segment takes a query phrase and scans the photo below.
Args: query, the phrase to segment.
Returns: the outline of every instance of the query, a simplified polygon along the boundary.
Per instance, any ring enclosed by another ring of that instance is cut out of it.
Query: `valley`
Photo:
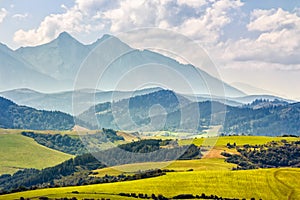
[[[195,196],[204,194],[208,196],[212,195],[229,198],[262,199],[285,199],[288,195],[290,199],[297,199],[300,194],[298,190],[297,178],[300,174],[300,171],[296,168],[253,169],[251,170],[231,170],[238,165],[225,162],[225,157],[219,154],[225,152],[233,154],[239,154],[237,150],[227,145],[234,144],[238,147],[242,147],[246,145],[261,145],[273,142],[278,142],[282,141],[291,142],[300,141],[298,137],[277,137],[255,136],[222,136],[217,138],[181,139],[177,141],[179,145],[191,144],[204,148],[203,144],[209,144],[208,139],[216,141],[214,146],[207,152],[203,151],[203,158],[199,159],[136,163],[106,167],[92,170],[89,176],[102,178],[103,177],[117,177],[122,176],[129,177],[156,169],[167,170],[163,174],[156,177],[134,180],[119,181],[110,183],[93,184],[86,186],[79,186],[37,189],[31,191],[27,191],[0,195],[0,199],[18,199],[21,197],[33,199],[38,199],[42,197],[47,197],[51,199],[58,198],[71,198],[75,197],[78,199],[84,198],[95,199],[133,199],[136,197],[124,196],[122,194],[142,194],[151,197],[152,193],[156,196],[161,195],[167,198],[171,198],[177,195],[190,194]],[[28,137],[21,135],[21,132],[30,132],[27,130],[14,130],[2,129],[1,140],[7,145],[2,147],[7,149],[7,155],[18,155],[13,151],[21,151],[28,153],[24,150],[29,144],[41,147],[45,151],[38,151],[40,155],[32,155],[36,158],[40,158],[35,162],[30,162],[30,165],[22,165],[26,168],[30,167],[40,169],[49,166],[53,166],[54,157],[59,154],[67,156],[60,158],[67,161],[71,156],[42,146]],[[77,137],[75,132],[41,131],[31,131],[43,134],[65,134]],[[73,176],[66,175],[65,180],[60,178],[61,181],[66,181],[78,173],[87,173],[78,168]],[[10,141],[16,146],[13,148],[8,146],[9,144],[4,136],[8,136],[15,137]],[[25,157],[10,165],[20,166],[24,160],[29,160]],[[12,169],[2,168],[2,173],[14,173]],[[250,193],[242,189],[246,187],[255,193]],[[3,157],[1,163],[9,158]],[[45,161],[45,156],[50,159]],[[162,140],[161,134],[158,139]],[[164,140],[169,141],[167,136]],[[126,144],[131,144],[127,140]],[[58,163],[63,161],[56,160]],[[42,163],[45,165],[38,165]]]
[[[13,50],[0,42],[0,200],[40,200],[149,199],[158,200],[181,199],[248,200],[300,200],[300,102],[264,89],[241,83],[233,85],[228,84],[219,73],[213,73],[215,67],[216,71],[228,68],[232,70],[237,66],[214,66],[214,61],[201,49],[200,62],[183,62],[175,57],[151,48],[139,48],[116,36],[105,34],[97,40],[86,44],[66,32],[56,32],[54,36],[35,46],[24,46]],[[293,95],[297,94],[295,84],[288,87],[295,88]],[[247,88],[249,94],[238,88]],[[68,9],[63,3],[60,8]],[[220,15],[218,19],[228,20]],[[246,59],[242,56],[236,62]],[[179,49],[184,49],[185,45],[181,45]],[[0,12],[7,11],[0,8]]]

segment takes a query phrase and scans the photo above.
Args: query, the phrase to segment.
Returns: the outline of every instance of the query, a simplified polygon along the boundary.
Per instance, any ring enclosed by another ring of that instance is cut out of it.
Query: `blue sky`
[[[48,42],[57,37],[60,32],[66,31],[83,43],[90,43],[101,37],[105,33],[116,35],[121,32],[144,27],[157,27],[175,31],[192,39],[203,47],[213,59],[217,66],[220,74],[227,83],[240,82],[268,90],[286,97],[295,99],[300,98],[300,78],[300,22],[300,0],[251,0],[247,1],[239,0],[158,0],[154,1],[122,0],[111,1],[107,0],[64,0],[60,1],[46,0],[0,0],[0,42],[7,45],[13,49],[23,46],[34,46]]]

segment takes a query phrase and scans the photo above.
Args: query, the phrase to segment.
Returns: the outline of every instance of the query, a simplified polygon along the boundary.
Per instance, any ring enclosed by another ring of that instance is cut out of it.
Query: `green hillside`
[[[0,174],[9,173],[15,173],[18,169],[27,168],[34,168],[41,169],[47,167],[56,165],[72,157],[71,155],[56,151],[38,144],[32,139],[28,137],[22,136],[19,131],[15,131],[0,129]]]
[[[226,143],[232,143],[230,144],[236,143],[237,146],[241,146],[246,144],[253,145],[260,145],[273,141],[287,140],[288,141],[297,141],[300,139],[296,137],[279,137],[259,136],[221,136],[221,137],[201,138],[193,139],[179,140],[180,145],[185,145],[193,143],[194,144],[198,146],[200,145],[207,144],[212,144],[216,147],[224,147],[228,144]]]
[[[51,111],[37,110],[33,108],[18,105],[11,101],[0,96],[0,128],[4,128],[23,129],[46,130],[69,130],[73,128],[75,124],[74,123],[74,119],[71,115],[57,111]]]
[[[266,169],[244,170],[230,170],[237,165],[225,162],[225,158],[219,154],[225,150],[228,152],[237,153],[236,149],[227,148],[227,143],[231,144],[236,143],[237,146],[263,144],[273,141],[294,141],[300,139],[293,137],[273,137],[251,136],[225,136],[225,137],[190,140],[178,140],[179,144],[182,145],[193,143],[197,145],[205,145],[215,143],[211,150],[202,159],[155,162],[127,164],[118,166],[104,168],[100,165],[99,169],[95,168],[90,168],[86,171],[80,171],[81,167],[74,167],[78,170],[72,175],[64,176],[59,180],[55,181],[65,181],[66,185],[76,179],[76,177],[85,179],[90,178],[100,179],[106,177],[108,182],[112,181],[113,177],[122,176],[130,176],[142,171],[159,168],[166,170],[166,175],[162,174],[157,177],[147,178],[136,180],[111,183],[106,183],[82,186],[40,189],[23,192],[4,195],[0,195],[0,199],[19,199],[22,197],[33,199],[39,199],[43,197],[55,198],[74,197],[78,199],[85,199],[90,198],[99,199],[103,198],[108,199],[135,199],[118,195],[124,193],[129,194],[133,193],[137,194],[158,195],[160,194],[168,198],[183,194],[202,195],[202,193],[209,196],[214,195],[230,198],[263,199],[300,199],[300,183],[298,180],[300,177],[300,168],[280,168]],[[20,134],[21,130],[2,130],[1,140],[1,152],[5,152],[4,148],[11,157],[6,157],[4,161],[18,160],[19,164],[14,166],[20,166],[21,161],[25,165],[33,164],[30,160],[31,157],[36,158],[36,163],[49,163],[53,158],[49,160],[50,155],[41,155],[42,149],[49,153],[49,149],[41,146],[36,143],[30,138],[25,137]],[[80,161],[89,167],[89,159],[83,161],[79,155],[74,163]],[[23,155],[29,155],[29,158],[16,157],[21,151]],[[124,146],[131,147],[141,143],[135,142]],[[59,175],[60,167],[56,167],[55,175]],[[16,182],[19,180],[15,176],[15,179],[7,179]],[[29,150],[34,151],[34,156],[28,153]],[[52,157],[54,152],[60,154],[56,151],[50,149]],[[9,146],[19,146],[24,148],[13,148]],[[83,173],[91,175],[86,177]],[[7,147],[2,147],[4,143]],[[25,145],[24,142],[31,145]],[[27,146],[33,146],[32,149]]]
[[[30,191],[0,196],[0,199],[18,199],[22,196],[28,198],[37,199],[42,196],[46,196],[52,198],[73,197],[83,198],[97,198],[108,197],[111,199],[122,199],[118,194],[123,192],[126,193],[142,193],[150,195],[153,193],[157,195],[161,194],[167,197],[172,197],[179,194],[203,194],[210,195],[212,194],[224,197],[239,198],[271,199],[276,200],[295,199],[299,199],[300,195],[299,185],[300,169],[291,169],[286,168],[282,169],[267,169],[240,171],[205,171],[183,172],[171,172],[164,176],[133,181],[122,182],[103,184],[74,187],[70,187]],[[76,191],[80,194],[71,193]]]

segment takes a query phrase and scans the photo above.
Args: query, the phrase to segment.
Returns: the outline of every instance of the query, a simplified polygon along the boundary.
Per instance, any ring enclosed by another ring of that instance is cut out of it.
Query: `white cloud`
[[[259,32],[258,36],[252,39],[248,38],[244,38],[236,41],[228,41],[223,44],[224,52],[222,56],[224,60],[243,61],[247,62],[250,61],[263,63],[260,66],[284,70],[294,70],[299,69],[300,61],[300,17],[295,13],[285,11],[280,8],[279,9],[263,10],[254,10],[251,15],[251,20],[247,26],[249,31],[255,31]]]
[[[66,31],[72,34],[81,33],[89,33],[89,32],[102,30],[105,26],[105,20],[100,19],[95,17],[97,15],[101,15],[102,12],[105,11],[115,4],[108,0],[76,0],[74,6],[70,8],[66,7],[65,5],[61,5],[65,12],[61,14],[51,14],[45,18],[40,24],[38,28],[27,30],[21,29],[15,32],[14,37],[15,42],[21,45],[37,45],[45,43],[50,41],[59,35],[60,32]]]
[[[7,15],[8,13],[6,9],[5,8],[1,8],[0,11],[0,23],[2,23],[4,19]]]
[[[204,14],[197,17],[187,19],[179,26],[177,30],[183,34],[187,35],[194,39],[201,41],[201,43],[214,43],[218,42],[219,37],[223,34],[222,29],[223,27],[231,22],[230,11],[233,9],[237,9],[243,5],[243,3],[239,1],[225,0],[220,1],[214,1],[211,6],[207,7]]]
[[[244,4],[239,0],[219,0],[209,1],[203,0],[199,1],[191,0],[180,0],[176,1],[168,0],[157,0],[153,1],[143,0],[118,0],[114,1],[104,0],[76,0],[74,6],[70,8],[62,6],[65,12],[61,14],[52,14],[46,17],[41,23],[38,28],[27,30],[19,29],[14,36],[14,41],[22,45],[35,45],[47,42],[57,36],[60,32],[65,31],[72,33],[93,32],[101,30],[109,31],[115,33],[143,27],[157,27],[176,30],[193,38],[212,41],[218,39],[222,33],[222,27],[231,22],[230,15],[230,10],[238,8]]]
[[[88,32],[92,30],[92,28],[95,30],[102,28],[100,27],[102,26],[96,25],[92,27],[91,24],[85,23],[86,16],[76,8],[72,8],[63,14],[52,14],[48,16],[42,21],[40,25],[37,29],[32,29],[27,31],[21,30],[23,29],[17,31],[14,36],[14,41],[15,41],[23,45],[36,45],[48,42],[59,35],[60,32],[66,31],[72,34],[77,33]]]
[[[297,26],[299,27],[300,23],[300,19],[297,15],[296,13],[291,13],[287,11],[285,11],[280,8],[276,10],[274,9],[268,10],[264,10],[258,9],[253,11],[251,15],[251,21],[247,26],[248,30],[253,31],[272,31],[286,29],[294,29],[296,25]]]
[[[115,8],[116,9],[109,10],[104,13],[104,18],[110,21],[111,26],[110,27],[110,32],[116,32],[129,30],[135,28],[151,26],[159,26],[166,16],[168,11],[167,12],[166,1],[154,1],[138,0],[134,1],[130,0],[121,1],[119,7]],[[166,20],[164,26],[168,26],[168,22]]]
[[[177,0],[177,3],[180,5],[185,5],[196,8],[200,7],[207,4],[208,2],[205,0]]]
[[[11,17],[15,18],[19,20],[22,20],[28,17],[29,16],[28,13],[24,13],[26,14],[16,14]]]

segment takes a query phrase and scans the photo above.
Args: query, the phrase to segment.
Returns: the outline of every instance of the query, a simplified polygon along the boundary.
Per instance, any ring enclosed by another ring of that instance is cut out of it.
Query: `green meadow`
[[[0,174],[9,173],[13,173],[20,169],[27,168],[34,168],[41,169],[47,167],[56,165],[72,157],[72,156],[40,145],[32,139],[28,137],[22,136],[19,131],[15,130],[15,131],[10,130],[0,129]]]
[[[241,171],[231,171],[223,170],[180,172],[170,172],[163,176],[132,181],[82,186],[45,189],[9,194],[0,196],[0,199],[18,199],[21,197],[37,199],[42,196],[46,196],[50,198],[75,197],[80,198],[100,198],[104,197],[112,199],[126,199],[117,195],[122,192],[129,193],[142,193],[150,195],[153,194],[161,194],[167,197],[172,197],[179,194],[200,194],[204,193],[208,195],[212,194],[224,197],[239,198],[244,198],[249,199],[253,197],[256,199],[269,199],[276,200],[293,199],[297,200],[300,196],[300,185],[299,181],[300,175],[300,169],[282,168],[284,169],[264,169]],[[76,191],[80,194],[71,193]]]
[[[278,141],[282,140],[293,141],[299,140],[299,138],[289,137],[240,136],[226,136],[221,137],[199,138],[194,139],[178,140],[179,145],[184,145],[193,143],[198,146],[210,146],[211,150],[206,157],[196,160],[183,160],[163,162],[153,162],[129,164],[94,170],[95,176],[102,177],[106,175],[116,176],[122,174],[130,175],[140,171],[160,168],[161,169],[174,170],[174,172],[168,172],[162,176],[131,181],[99,184],[83,186],[42,189],[9,194],[5,195],[0,195],[0,199],[20,199],[20,197],[34,199],[38,199],[43,196],[51,198],[75,197],[79,199],[90,198],[99,199],[103,198],[110,199],[135,199],[132,197],[128,197],[120,196],[119,193],[142,193],[150,196],[153,194],[157,195],[161,194],[169,198],[173,197],[180,194],[187,194],[200,195],[203,193],[207,195],[216,195],[229,198],[264,199],[280,200],[289,199],[300,199],[300,168],[287,168],[265,169],[232,171],[231,169],[237,165],[229,163],[228,164],[219,152],[226,151],[237,152],[233,149],[226,148],[227,143],[235,143],[239,146],[246,144],[254,145],[264,144],[273,141]],[[40,169],[58,164],[73,156],[59,152],[37,144],[33,139],[20,135],[21,130],[10,130],[0,129],[0,173],[11,173],[23,168],[35,168]],[[76,135],[74,132],[62,133]]]
[[[185,145],[193,143],[194,144],[198,146],[203,145],[208,145],[220,147],[225,147],[227,143],[232,143],[230,144],[236,143],[237,146],[241,146],[246,144],[253,145],[260,145],[273,141],[279,141],[284,140],[291,141],[295,141],[299,140],[299,138],[293,137],[278,137],[258,136],[224,136],[220,137],[215,137],[203,138],[187,139],[179,140],[179,144],[181,145]]]

